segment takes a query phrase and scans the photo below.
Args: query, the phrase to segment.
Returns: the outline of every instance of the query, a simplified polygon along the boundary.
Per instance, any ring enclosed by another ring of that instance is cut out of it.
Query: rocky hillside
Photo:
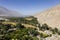
[[[51,27],[53,28],[57,27],[55,28],[60,28],[60,5],[56,6],[55,6],[44,11],[35,15],[33,15],[37,18],[38,18],[39,23],[43,24],[46,23]]]

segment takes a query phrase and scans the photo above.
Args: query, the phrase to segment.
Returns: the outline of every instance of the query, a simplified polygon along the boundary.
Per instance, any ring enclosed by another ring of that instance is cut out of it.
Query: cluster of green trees
[[[37,25],[35,24],[38,24],[37,18],[33,17],[34,16],[31,16],[27,17],[17,17],[7,18],[11,21],[14,22],[18,22],[28,24],[35,26]],[[26,18],[32,18],[32,20],[26,20]]]
[[[1,25],[0,26],[0,40],[13,40],[11,39],[17,40],[15,39],[20,40],[37,40],[39,39],[35,36],[39,35],[39,33],[40,32],[36,31],[36,29],[30,28],[25,28],[24,25],[20,24],[16,24],[18,25],[12,27],[10,24],[5,25],[3,24]],[[15,30],[14,31],[14,29],[15,29]]]
[[[45,30],[49,30],[50,29],[48,25],[46,24],[42,24],[42,25],[41,27],[39,23],[39,26],[38,26],[40,30],[45,31]]]

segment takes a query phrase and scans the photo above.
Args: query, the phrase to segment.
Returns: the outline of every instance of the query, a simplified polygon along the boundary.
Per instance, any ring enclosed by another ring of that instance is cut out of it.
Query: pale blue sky
[[[0,0],[0,6],[2,6],[8,8],[8,9],[16,11],[21,13],[22,14],[27,15],[31,15],[42,11],[52,7],[53,6],[60,4],[60,0]]]

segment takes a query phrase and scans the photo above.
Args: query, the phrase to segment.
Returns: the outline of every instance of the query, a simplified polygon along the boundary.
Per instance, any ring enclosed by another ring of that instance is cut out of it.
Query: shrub
[[[40,33],[40,37],[45,38],[49,36],[48,34]]]

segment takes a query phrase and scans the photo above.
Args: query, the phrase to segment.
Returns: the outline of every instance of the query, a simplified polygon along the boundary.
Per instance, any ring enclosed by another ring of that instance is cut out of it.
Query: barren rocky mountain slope
[[[42,12],[37,14],[38,15],[33,15],[38,19],[39,23],[44,24],[45,23],[49,25],[49,26],[53,28],[57,27],[55,28],[60,28],[60,5],[53,7]]]

